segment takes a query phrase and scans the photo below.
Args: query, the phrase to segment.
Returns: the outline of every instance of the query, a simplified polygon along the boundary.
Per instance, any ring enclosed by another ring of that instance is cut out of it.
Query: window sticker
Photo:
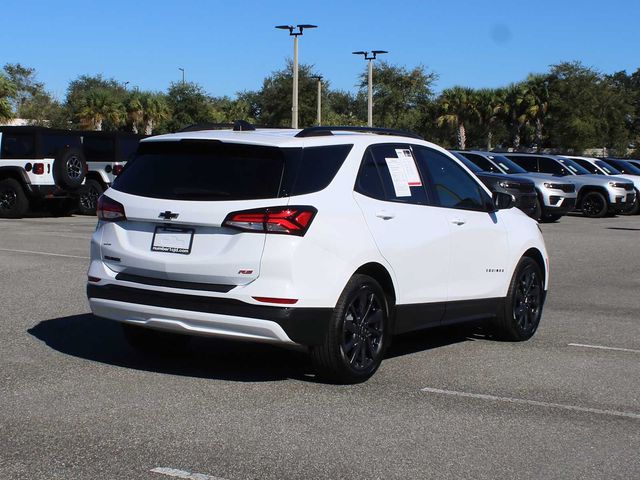
[[[400,158],[385,158],[386,163],[391,177],[396,197],[410,197],[411,193],[407,177],[404,166]]]
[[[403,166],[407,180],[409,186],[422,186],[422,184],[420,176],[413,157],[411,151],[408,149],[396,149],[395,151]]]

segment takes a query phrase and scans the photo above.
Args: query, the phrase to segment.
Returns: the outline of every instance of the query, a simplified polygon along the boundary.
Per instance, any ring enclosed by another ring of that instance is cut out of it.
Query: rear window
[[[173,142],[142,142],[134,159],[128,163],[124,171],[115,181],[113,187],[123,192],[146,197],[182,200],[224,201],[274,198],[313,192],[325,188],[332,180],[351,149],[352,145],[284,149],[272,147],[227,143],[216,141],[187,141]]]
[[[114,139],[112,138],[93,136],[85,136],[83,140],[84,153],[87,161],[113,161],[114,153]]]

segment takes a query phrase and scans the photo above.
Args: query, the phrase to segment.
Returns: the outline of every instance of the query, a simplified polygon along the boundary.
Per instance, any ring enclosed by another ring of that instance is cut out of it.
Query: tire
[[[29,201],[20,182],[12,178],[7,178],[0,181],[0,218],[21,218],[29,210]]]
[[[555,222],[560,219],[563,215],[553,214],[546,214],[544,215],[543,215],[540,221],[542,223],[551,223]]]
[[[53,166],[53,173],[55,184],[65,189],[74,190],[80,188],[85,178],[87,167],[86,161],[83,153],[81,149],[72,147],[66,147],[58,151],[55,158]]]
[[[640,211],[640,192],[636,189],[635,193],[636,193],[635,201],[631,208],[628,209],[620,213],[623,215],[637,215]]]
[[[187,351],[191,338],[189,336],[160,331],[125,323],[121,323],[122,332],[129,346],[136,351],[145,355],[160,356],[175,356],[183,354]]]
[[[543,278],[540,267],[531,257],[523,257],[518,264],[513,275],[504,304],[504,311],[500,312],[494,323],[496,333],[499,338],[510,341],[522,341],[530,339],[538,328],[542,313],[544,301]]]
[[[542,217],[543,211],[541,203],[539,197],[536,197],[535,206],[533,211],[530,216],[534,219],[538,221],[542,220]]]
[[[377,371],[389,342],[390,333],[389,326],[389,306],[384,292],[378,283],[369,276],[356,274],[347,283],[334,309],[329,327],[321,344],[317,346],[312,346],[310,352],[312,361],[320,378],[328,381],[341,384],[352,384],[366,381]]]
[[[602,218],[607,215],[609,207],[607,200],[604,195],[599,192],[593,191],[586,193],[581,202],[581,209],[584,216],[591,218]]]
[[[95,215],[96,213],[97,201],[104,190],[101,184],[97,180],[91,179],[87,179],[85,183],[80,189],[78,203],[78,213],[82,215]]]
[[[67,217],[72,215],[77,209],[77,200],[70,198],[65,198],[61,199],[47,200],[47,210],[55,217]]]

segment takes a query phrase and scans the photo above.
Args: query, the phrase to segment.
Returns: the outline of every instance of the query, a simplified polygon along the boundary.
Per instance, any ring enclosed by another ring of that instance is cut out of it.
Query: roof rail
[[[206,122],[194,124],[183,128],[178,132],[190,132],[195,131],[210,130],[233,129],[233,131],[250,131],[255,130],[255,126],[246,121],[242,120],[237,120],[233,123],[222,123]]]
[[[372,127],[342,126],[318,126],[314,127],[305,128],[295,135],[297,137],[327,136],[332,135],[334,131],[338,131],[364,133],[371,133],[381,135],[391,135],[407,137],[416,139],[425,140],[419,135],[414,133],[401,130],[390,129],[386,128]]]

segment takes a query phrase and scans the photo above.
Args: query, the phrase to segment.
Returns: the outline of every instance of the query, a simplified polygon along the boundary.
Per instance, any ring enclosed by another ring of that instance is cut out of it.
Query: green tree
[[[211,98],[200,85],[192,82],[175,82],[170,84],[166,97],[167,103],[171,112],[171,116],[168,121],[167,125],[168,131],[176,131],[193,124],[215,121],[212,106]]]
[[[123,85],[114,79],[106,79],[101,75],[90,76],[83,75],[69,83],[65,104],[68,116],[72,121],[72,127],[93,128],[99,123],[102,130],[116,130],[125,125],[127,117],[125,104],[128,94]],[[92,120],[87,119],[93,115],[89,112],[92,108],[96,110],[104,109],[105,115],[99,114]],[[97,117],[102,118],[95,124]]]
[[[526,114],[528,121],[533,121],[535,125],[535,134],[534,143],[539,150],[543,143],[543,130],[546,116],[549,106],[549,89],[548,91],[549,80],[547,75],[530,74],[524,82],[527,110]]]
[[[143,134],[150,135],[154,133],[154,127],[161,122],[170,119],[171,111],[165,95],[161,93],[145,92],[140,95],[139,100],[142,114],[140,119],[142,123],[141,130]]]
[[[373,75],[373,125],[390,128],[397,128],[415,131],[423,130],[426,108],[433,96],[432,86],[438,77],[435,73],[426,71],[425,67],[418,66],[410,70],[404,67],[393,65],[381,60],[375,64]],[[366,100],[368,81],[368,72],[366,68],[360,76],[358,104],[366,106]],[[365,112],[361,117],[366,118]]]
[[[6,63],[3,68],[6,75],[15,86],[15,92],[12,97],[12,106],[16,115],[23,118],[21,110],[34,96],[45,94],[44,84],[36,80],[36,72],[34,68],[26,67],[18,63],[14,64]]]
[[[11,119],[13,115],[11,100],[16,93],[16,87],[4,74],[0,73],[0,121],[5,121]]]
[[[523,128],[530,120],[530,103],[531,99],[528,93],[526,86],[522,83],[512,83],[501,92],[504,99],[502,111],[507,123],[507,125],[511,133],[511,144],[517,151],[521,147],[522,132]]]
[[[456,129],[457,148],[464,150],[466,147],[466,124],[474,121],[478,122],[480,117],[478,109],[477,96],[473,90],[465,87],[455,86],[444,90],[439,98],[440,114],[436,120],[437,126],[448,125]]]
[[[500,90],[486,88],[478,90],[475,95],[476,97],[476,107],[482,131],[484,136],[486,149],[490,151],[492,148],[492,144],[494,136],[495,125],[499,118],[500,113],[504,107],[504,99]]]
[[[77,113],[77,117],[82,127],[100,131],[103,129],[103,125],[106,121],[113,125],[120,125],[126,116],[126,110],[118,98],[115,98],[109,90],[97,88],[89,91],[84,95],[81,102]]]

